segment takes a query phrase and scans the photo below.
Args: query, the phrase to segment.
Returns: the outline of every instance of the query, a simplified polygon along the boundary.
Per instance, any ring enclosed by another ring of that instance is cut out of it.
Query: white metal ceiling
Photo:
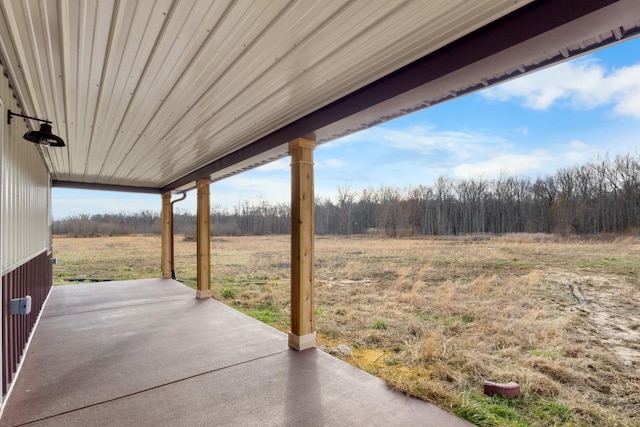
[[[215,0],[1,0],[0,5],[0,55],[25,113],[53,121],[53,129],[68,143],[66,148],[41,148],[54,180],[160,188],[351,92],[523,6],[531,0],[290,0]],[[238,167],[251,167],[252,161],[246,161]],[[282,154],[276,148],[271,155]]]

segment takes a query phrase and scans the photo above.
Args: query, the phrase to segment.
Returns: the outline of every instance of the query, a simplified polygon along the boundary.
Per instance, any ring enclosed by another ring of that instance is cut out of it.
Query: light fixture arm
[[[34,130],[28,132],[24,134],[23,139],[38,144],[45,145],[51,147],[64,147],[65,144],[62,138],[52,133],[51,121],[46,120],[20,114],[8,110],[7,123],[9,126],[11,123],[11,117],[16,116],[41,122],[42,122],[38,131]]]
[[[12,112],[11,110],[8,110],[8,115],[7,124],[11,125],[11,118],[14,116],[30,119],[42,122],[47,124],[51,124],[53,122],[46,120],[37,118],[20,114]]]

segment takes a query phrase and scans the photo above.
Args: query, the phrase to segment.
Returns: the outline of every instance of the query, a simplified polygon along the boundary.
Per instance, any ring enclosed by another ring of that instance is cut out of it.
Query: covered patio
[[[152,426],[163,425],[306,425],[464,426],[470,424],[433,405],[392,390],[381,380],[316,349],[299,352],[288,348],[286,335],[213,299],[195,299],[193,290],[172,279],[149,279],[144,280],[58,286],[53,288],[0,422],[4,426],[37,425],[57,426],[122,425]]]
[[[9,0],[0,2],[0,133],[2,180],[0,263],[2,267],[2,425],[333,425],[465,425],[445,411],[394,392],[381,381],[316,350],[314,311],[314,151],[316,146],[396,118],[639,35],[640,2],[632,0],[554,0],[402,1],[338,0],[329,2],[275,1],[270,2],[183,0],[81,2],[77,1]],[[291,330],[287,336],[210,299],[210,257],[210,184],[290,155],[291,163]],[[161,279],[53,288],[47,299],[52,284],[51,187],[157,194],[162,207]],[[197,190],[197,293],[172,280],[173,195]],[[31,310],[9,310],[12,303],[26,307],[28,299]]]

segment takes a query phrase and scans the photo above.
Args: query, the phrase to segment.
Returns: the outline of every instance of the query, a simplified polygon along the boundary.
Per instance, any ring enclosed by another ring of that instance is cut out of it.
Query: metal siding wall
[[[4,346],[4,321],[0,321],[0,377],[3,386],[5,384],[4,377],[4,355],[5,353],[3,348]],[[2,189],[3,183],[4,158],[3,155],[3,142],[4,128],[0,125],[0,189]],[[3,200],[2,193],[0,193],[0,268],[3,264],[3,250],[2,239],[3,241],[2,226],[3,213],[2,206]],[[0,296],[1,300],[0,307],[0,318],[4,319],[4,286],[0,285]],[[1,389],[0,391],[0,407],[4,406],[3,398],[5,394]],[[0,98],[0,115],[4,110],[4,106],[1,95]]]
[[[31,259],[44,250],[49,250],[49,202],[50,186],[49,175],[44,162],[35,145],[23,139],[22,135],[28,130],[25,121],[18,117],[13,117],[11,125],[7,124],[7,110],[21,112],[9,86],[7,78],[3,73],[0,77],[0,96],[4,106],[0,120],[3,126],[2,183],[2,195],[0,220],[2,224],[2,275],[6,274]]]
[[[2,307],[0,311],[2,334],[0,345],[2,360],[1,368],[2,386],[2,397],[6,396],[43,305],[52,286],[52,271],[50,257],[50,178],[45,164],[36,146],[21,137],[28,129],[23,119],[16,117],[12,119],[11,125],[7,125],[7,110],[21,112],[3,69],[0,63],[0,121],[2,142],[0,188],[0,235],[1,239],[0,264],[2,275]],[[32,296],[32,312],[28,315],[10,315],[10,299],[27,296]]]

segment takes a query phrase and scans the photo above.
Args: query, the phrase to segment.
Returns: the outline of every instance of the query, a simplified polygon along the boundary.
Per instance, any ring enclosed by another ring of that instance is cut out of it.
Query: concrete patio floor
[[[299,352],[289,349],[285,334],[211,299],[197,300],[193,290],[173,280],[148,279],[135,281],[82,284],[54,287],[47,303],[18,377],[0,420],[1,426],[161,426],[313,426],[330,425],[353,426],[466,426],[470,424],[433,405],[391,390],[383,381],[320,351],[310,350]]]

